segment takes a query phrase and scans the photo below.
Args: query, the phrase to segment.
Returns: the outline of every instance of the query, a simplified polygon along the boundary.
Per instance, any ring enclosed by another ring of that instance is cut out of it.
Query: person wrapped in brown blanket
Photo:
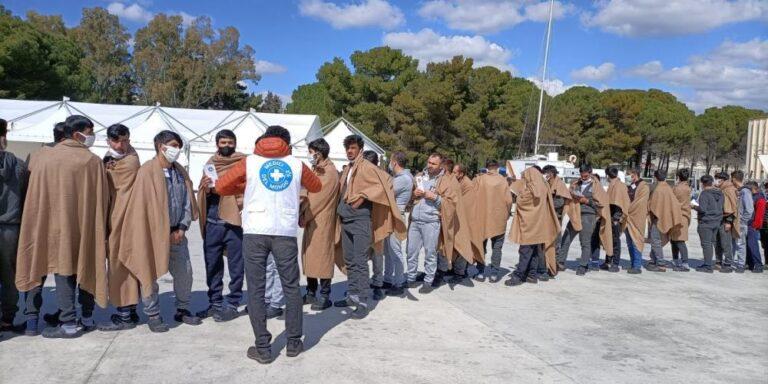
[[[106,258],[107,252],[107,229],[109,196],[107,179],[102,160],[89,151],[88,147],[94,143],[93,122],[82,116],[74,115],[66,119],[64,130],[67,138],[35,159],[35,164],[30,176],[20,230],[15,283],[19,291],[27,293],[27,334],[38,334],[38,316],[42,302],[41,290],[46,276],[51,273],[55,275],[58,306],[58,325],[44,329],[43,336],[54,338],[71,338],[80,336],[84,330],[90,330],[96,328],[92,318],[95,303],[104,308],[108,303]],[[75,304],[75,287],[79,287],[80,303],[82,307],[82,317],[79,325]]]
[[[543,281],[547,281],[550,275],[554,277],[556,273],[565,270],[565,265],[557,260],[557,254],[562,237],[562,224],[567,216],[576,230],[581,231],[580,217],[573,214],[572,196],[568,187],[562,179],[558,176],[559,172],[555,166],[551,165],[546,165],[542,169],[550,191],[559,223],[557,238],[554,244],[544,248],[545,257],[539,261],[538,276],[538,280]],[[546,260],[553,260],[557,267],[554,273],[547,268]]]
[[[538,166],[525,169],[520,178],[512,183],[511,190],[516,196],[516,209],[509,235],[509,240],[519,245],[519,261],[515,270],[505,285],[510,286],[520,285],[526,282],[537,283],[538,259],[545,257],[544,249],[552,246],[556,240],[560,225],[556,214],[550,189]],[[549,259],[546,264],[551,273],[556,273],[557,267],[554,259]]]
[[[666,266],[664,260],[663,247],[669,240],[669,234],[678,227],[682,225],[682,212],[680,208],[680,204],[674,194],[672,188],[666,181],[666,171],[660,170],[656,170],[654,173],[655,182],[650,195],[649,204],[649,239],[651,244],[650,261],[646,266],[647,270],[655,272],[662,272],[666,271]]]
[[[688,240],[688,233],[691,220],[691,214],[692,210],[691,205],[692,192],[688,181],[690,173],[686,167],[678,170],[676,174],[677,183],[672,190],[680,205],[682,220],[682,224],[674,228],[670,233],[670,237],[674,266],[674,270],[680,272],[686,272],[691,271],[688,262],[688,252],[686,243]]]
[[[483,237],[480,226],[474,225],[478,220],[478,213],[476,209],[476,205],[477,187],[467,173],[466,165],[461,164],[454,164],[453,175],[457,181],[461,192],[461,198],[459,204],[459,209],[463,214],[459,216],[460,221],[465,220],[467,224],[459,228],[468,227],[469,245],[469,253],[465,254],[460,251],[454,257],[453,269],[454,273],[454,277],[450,279],[449,283],[454,284],[460,284],[468,277],[467,270],[468,265],[477,263],[484,264],[484,258]]]
[[[486,163],[487,173],[478,175],[473,181],[475,185],[476,194],[475,199],[475,205],[478,219],[476,223],[483,239],[483,253],[490,238],[492,250],[490,270],[488,276],[491,282],[498,282],[501,278],[499,269],[501,262],[502,249],[507,226],[513,204],[512,194],[509,190],[509,184],[506,178],[499,174],[499,163],[495,160],[488,160]],[[486,275],[485,264],[477,264],[478,273],[474,278],[478,281],[485,281]]]
[[[626,226],[630,204],[630,200],[627,185],[617,177],[619,173],[618,168],[610,166],[605,171],[609,181],[608,192],[610,207],[613,255],[606,257],[605,262],[600,265],[600,269],[612,272],[620,272],[621,245],[620,238]]]
[[[740,238],[740,221],[738,205],[738,192],[727,172],[721,172],[715,175],[715,186],[721,190],[725,198],[723,208],[723,222],[717,234],[715,253],[717,260],[715,267],[725,273],[732,272],[735,254],[735,250],[732,241]]]

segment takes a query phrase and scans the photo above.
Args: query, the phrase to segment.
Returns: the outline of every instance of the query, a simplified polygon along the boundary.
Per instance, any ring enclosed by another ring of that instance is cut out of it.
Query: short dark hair
[[[448,158],[444,158],[446,159],[443,159],[443,164],[447,166],[452,170],[455,164],[453,160]]]
[[[488,159],[486,162],[486,168],[490,168],[499,167],[499,162],[494,159]]]
[[[592,173],[593,171],[593,170],[592,166],[586,163],[584,163],[579,166],[579,172],[582,173]]]
[[[65,121],[65,128],[64,126],[65,137],[70,138],[76,132],[82,132],[89,128],[93,128],[94,126],[93,122],[85,116],[79,115],[70,115]]]
[[[719,179],[725,181],[729,180],[729,176],[728,173],[724,172],[720,172],[715,175],[715,179]]]
[[[703,175],[700,179],[700,183],[705,186],[711,186],[714,182],[714,180],[712,176],[708,175]]]
[[[327,159],[329,155],[330,150],[330,146],[324,138],[319,138],[309,143],[308,148],[316,152],[321,154],[323,159]]]
[[[441,163],[441,165],[445,158],[442,154],[441,154],[437,152],[434,152],[430,154],[428,158],[436,157],[440,159]]]
[[[559,172],[558,171],[556,167],[552,165],[545,165],[543,168],[543,173],[548,173],[552,175],[558,175]]]
[[[618,168],[611,166],[612,167],[607,167],[605,170],[605,172],[608,178],[613,179],[617,178],[618,176],[619,171]]]
[[[666,180],[667,176],[667,171],[658,169],[654,171],[654,179],[655,177],[658,181],[662,181]]]
[[[467,166],[461,163],[455,164],[455,166],[459,167],[459,171],[464,174],[467,174]]]
[[[592,176],[596,178],[599,181],[601,181],[601,176],[599,174],[595,173],[593,173]]]
[[[290,132],[285,128],[281,126],[277,125],[273,125],[268,127],[265,132],[260,138],[265,138],[276,137],[282,139],[287,145],[291,145],[291,139]]]
[[[746,181],[745,186],[751,189],[754,188],[759,190],[759,185],[756,181],[752,180],[751,180],[747,182]]]
[[[543,173],[543,171],[541,167],[537,165],[534,165],[530,168],[533,168],[537,170],[541,173]]]
[[[130,136],[129,128],[122,124],[113,124],[107,128],[107,138],[114,140],[118,140],[120,136]]]
[[[405,168],[406,166],[406,162],[407,158],[405,153],[401,151],[396,151],[392,156],[392,160],[393,160],[401,167]]]
[[[690,176],[690,171],[686,168],[681,168],[683,169],[679,169],[676,173],[677,178],[681,181],[688,181]]]
[[[218,131],[216,135],[215,136],[215,142],[217,146],[219,141],[219,140],[223,138],[232,139],[237,143],[237,139],[235,133],[231,130],[227,129],[223,129],[223,130]]]
[[[744,172],[740,170],[736,170],[731,173],[731,179],[735,181],[742,182],[743,182],[744,178]]]
[[[7,121],[3,119],[0,119],[0,136],[4,137],[5,136],[7,135]]]
[[[353,134],[348,136],[344,139],[343,144],[344,148],[347,149],[353,144],[357,144],[357,146],[361,149],[365,148],[364,147],[364,141],[362,137],[359,135]]]
[[[163,130],[157,134],[154,138],[154,144],[156,152],[159,153],[160,151],[160,146],[168,143],[174,140],[178,141],[183,148],[184,144],[180,135],[173,131],[167,130]]]
[[[58,143],[59,142],[66,138],[65,131],[65,126],[66,126],[65,122],[60,122],[56,123],[53,129],[53,133],[54,143]]]
[[[365,160],[367,160],[377,166],[379,165],[379,160],[378,155],[375,151],[371,150],[365,150],[362,155]]]

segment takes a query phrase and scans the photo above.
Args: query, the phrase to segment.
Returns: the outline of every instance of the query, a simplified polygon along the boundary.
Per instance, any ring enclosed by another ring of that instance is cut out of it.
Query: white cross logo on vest
[[[281,160],[269,160],[262,165],[259,172],[260,179],[263,185],[269,190],[275,192],[279,192],[285,190],[290,184],[293,179],[293,172],[288,164]]]

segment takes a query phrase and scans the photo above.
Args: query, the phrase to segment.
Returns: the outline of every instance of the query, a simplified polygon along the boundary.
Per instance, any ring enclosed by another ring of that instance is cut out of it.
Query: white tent
[[[368,150],[372,150],[376,152],[380,158],[380,163],[383,162],[383,157],[386,151],[380,147],[377,143],[370,139],[346,119],[342,117],[328,124],[322,128],[322,137],[329,143],[330,149],[329,157],[340,171],[348,162],[343,144],[344,139],[348,136],[354,134],[359,135],[363,138],[364,144],[364,149]],[[311,142],[312,139],[308,139],[307,143]]]

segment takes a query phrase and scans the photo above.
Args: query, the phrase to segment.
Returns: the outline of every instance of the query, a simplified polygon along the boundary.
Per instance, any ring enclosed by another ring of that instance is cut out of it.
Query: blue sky
[[[475,57],[477,63],[513,71],[516,76],[534,78],[540,75],[548,2],[544,0],[428,0],[412,1],[390,0],[228,0],[206,1],[152,0],[108,1],[4,0],[4,5],[16,14],[24,15],[29,9],[45,14],[62,14],[68,26],[77,24],[83,7],[101,6],[118,15],[131,32],[143,26],[156,13],[177,13],[189,18],[204,15],[211,17],[215,27],[235,26],[241,33],[241,43],[251,45],[256,51],[257,68],[264,74],[262,80],[251,88],[258,92],[269,90],[287,96],[299,85],[312,82],[318,66],[336,56],[348,59],[352,52],[387,44],[423,61],[442,61],[456,54]],[[574,85],[585,84],[601,88],[659,88],[672,92],[698,112],[709,106],[735,104],[768,110],[768,0],[627,0],[573,1],[556,1],[547,90],[555,95]]]

